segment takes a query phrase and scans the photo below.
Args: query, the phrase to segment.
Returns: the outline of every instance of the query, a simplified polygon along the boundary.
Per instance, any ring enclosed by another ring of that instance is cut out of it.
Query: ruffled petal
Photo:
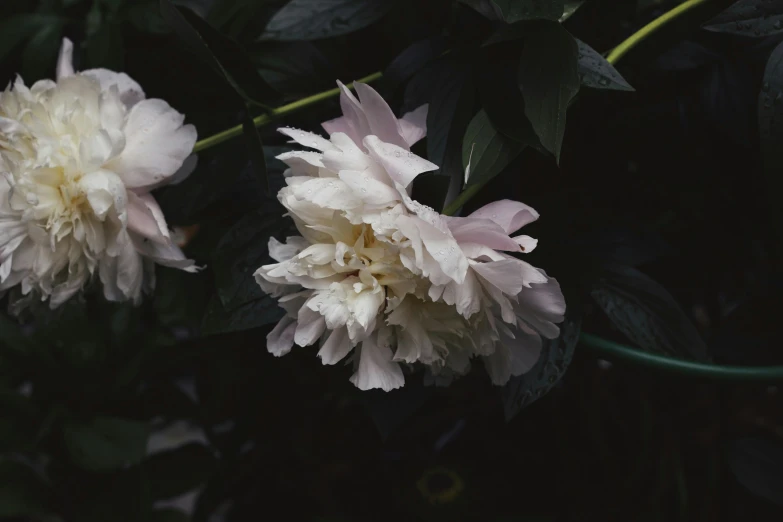
[[[338,328],[331,333],[320,349],[317,355],[322,361],[323,365],[332,365],[342,360],[352,350],[352,345],[348,336],[348,332],[346,328]]]
[[[105,69],[93,69],[80,72],[79,74],[93,79],[99,82],[102,91],[106,91],[113,87],[117,88],[121,100],[125,105],[129,109],[145,99],[145,94],[140,85],[126,74],[121,72],[116,72]]]
[[[508,200],[500,200],[484,206],[472,213],[469,217],[476,218],[487,219],[491,220],[500,225],[507,234],[510,234],[530,223],[538,219],[539,215],[536,211],[527,205],[516,201]]]
[[[410,152],[406,149],[390,143],[384,143],[375,136],[367,136],[363,142],[370,156],[382,166],[393,180],[406,188],[420,173],[437,170],[438,166]]]
[[[128,188],[141,188],[156,185],[175,174],[182,166],[185,160],[191,153],[197,137],[195,128],[191,125],[183,125],[184,116],[173,109],[163,100],[152,99],[141,101],[132,108],[128,116],[125,128],[126,138],[126,145],[122,153],[108,163],[107,167],[119,174]]]
[[[399,132],[409,147],[427,136],[427,129],[426,124],[428,112],[428,104],[424,104],[413,111],[406,113],[399,121]]]
[[[363,341],[359,349],[359,362],[357,370],[349,380],[361,390],[366,390],[379,388],[385,391],[389,391],[404,386],[404,377],[400,365],[392,360],[392,352],[390,347],[384,345],[379,346],[374,335]]]

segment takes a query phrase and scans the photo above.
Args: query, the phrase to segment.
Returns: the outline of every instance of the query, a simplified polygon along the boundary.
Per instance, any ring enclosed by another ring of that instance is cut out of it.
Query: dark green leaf
[[[262,141],[257,128],[250,113],[246,111],[243,121],[243,133],[247,147],[252,167],[257,177],[264,196],[269,196],[269,183]]]
[[[635,91],[619,73],[603,56],[588,45],[580,40],[576,39],[578,50],[578,72],[582,85],[593,88],[604,89],[628,91]]]
[[[161,14],[187,47],[227,81],[230,86],[246,101],[262,106],[273,103],[279,96],[260,76],[242,47],[231,39],[223,35],[208,23],[193,12],[187,9],[181,9],[173,5],[170,0],[161,0]]]
[[[53,25],[57,25],[61,23],[60,18],[54,15],[33,13],[25,13],[9,17],[4,20],[0,21],[0,62],[24,40],[44,27]]]
[[[376,22],[394,7],[394,3],[387,0],[291,0],[273,16],[260,39],[279,40],[310,40],[331,37],[350,33]]]
[[[566,113],[569,103],[579,90],[578,60],[578,47],[573,37],[556,22],[541,22],[532,27],[525,41],[520,60],[518,78],[525,102],[525,113],[544,147],[559,159],[565,129]]]
[[[266,42],[253,56],[254,61],[264,79],[274,88],[289,95],[307,95],[317,91],[330,89],[335,86],[334,79],[337,75],[329,61],[315,44],[301,40],[296,42]]]
[[[456,140],[457,150],[461,150],[461,139],[473,113],[475,94],[475,87],[470,72],[470,66],[457,59],[448,59],[435,65],[436,73],[431,84],[432,90],[427,116],[427,158],[437,165],[442,166],[449,140]]]
[[[543,19],[552,20],[558,20],[563,16],[564,10],[564,0],[492,0],[497,7],[503,20],[508,23],[512,23],[523,20]]]
[[[202,334],[211,335],[247,330],[273,324],[282,318],[283,311],[272,297],[266,296],[253,300],[233,309],[230,313],[226,311],[219,297],[216,294],[210,302],[202,324]]]
[[[626,266],[612,265],[605,267],[601,279],[594,287],[591,293],[593,298],[617,328],[637,346],[642,350],[661,353],[698,360],[707,360],[706,345],[695,327],[680,306],[665,288],[638,270]]]
[[[507,137],[526,145],[530,145],[536,148],[541,148],[541,143],[526,115],[525,108],[525,101],[519,89],[515,67],[520,59],[520,51],[517,45],[509,44],[493,46],[485,50],[485,57],[479,61],[478,74],[478,82],[482,105],[494,128]]]
[[[88,470],[102,472],[117,469],[140,462],[145,457],[148,434],[148,426],[144,423],[117,418],[99,417],[88,423],[71,422],[65,425],[64,435],[66,446],[74,463]]]
[[[469,5],[484,16],[492,20],[502,20],[508,23],[513,23],[518,21],[539,19],[558,20],[563,17],[565,0],[458,0],[463,3]]]
[[[783,506],[783,447],[765,439],[757,437],[740,439],[731,444],[728,453],[728,463],[737,480],[752,493],[779,505]]]
[[[23,50],[22,59],[24,77],[30,83],[43,78],[50,78],[54,76],[56,61],[61,42],[64,25],[64,19],[50,19],[28,42]]]
[[[49,488],[37,473],[23,463],[6,459],[2,459],[0,463],[0,518],[13,517],[26,517],[46,514],[48,510],[49,498]]]
[[[255,282],[253,274],[260,266],[273,262],[268,255],[268,242],[270,237],[280,233],[284,222],[280,214],[266,214],[259,211],[249,214],[230,229],[221,240],[217,248],[217,254],[214,260],[214,267],[218,294],[227,312],[231,312],[236,308],[261,298],[266,295]]]
[[[463,168],[470,166],[469,175],[466,186],[484,183],[497,175],[518,156],[526,146],[501,134],[493,127],[485,111],[481,109],[472,120],[467,129],[463,140],[462,151]]]
[[[506,420],[510,420],[524,408],[543,396],[551,390],[563,376],[571,362],[581,329],[581,312],[571,312],[571,304],[569,304],[569,312],[560,327],[560,336],[554,340],[544,339],[540,357],[532,369],[525,374],[511,378],[501,391],[502,398]]]
[[[429,63],[439,57],[446,49],[446,42],[443,37],[437,36],[416,42],[408,47],[397,56],[389,65],[383,73],[383,80],[384,84],[390,91],[394,91],[397,87],[407,81]]]
[[[215,457],[206,446],[196,443],[190,443],[175,449],[154,454],[147,459],[142,465],[142,469],[149,479],[150,495],[153,501],[162,500],[173,498],[189,492],[203,485],[215,470],[217,465]]]
[[[704,28],[711,31],[755,37],[765,37],[780,33],[783,29],[783,0],[740,0],[703,25]]]
[[[762,82],[762,88],[758,98],[758,120],[762,157],[765,169],[771,181],[776,187],[780,187],[780,173],[783,168],[783,151],[780,146],[783,141],[783,43],[780,43],[772,52],[766,65]],[[781,193],[772,187],[776,198]]]

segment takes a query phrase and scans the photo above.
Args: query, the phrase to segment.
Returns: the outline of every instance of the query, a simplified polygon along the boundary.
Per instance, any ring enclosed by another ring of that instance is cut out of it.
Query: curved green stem
[[[677,374],[687,377],[695,377],[716,380],[773,382],[783,382],[783,366],[770,366],[766,367],[718,365],[694,362],[651,353],[632,348],[588,333],[581,333],[580,342],[602,356],[620,361]]]
[[[339,88],[335,88],[296,101],[274,109],[268,114],[263,114],[253,119],[255,126],[262,126],[271,122],[275,119],[292,113],[324,100],[337,96],[341,93]],[[240,135],[244,132],[241,124],[201,140],[196,143],[192,152],[199,152],[206,149]],[[367,83],[378,79],[382,76],[382,72],[377,72],[356,80],[361,83]],[[353,82],[347,86],[353,89]]]
[[[612,50],[607,57],[607,61],[614,64],[615,63],[643,40],[669,22],[690,10],[709,0],[688,0],[657,18],[640,29]]]

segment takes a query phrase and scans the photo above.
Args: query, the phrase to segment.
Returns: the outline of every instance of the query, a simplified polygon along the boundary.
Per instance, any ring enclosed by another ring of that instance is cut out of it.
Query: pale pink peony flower
[[[114,301],[140,301],[142,290],[154,287],[153,262],[194,272],[194,265],[173,242],[162,211],[150,193],[153,188],[183,180],[195,167],[195,156],[190,156],[197,135],[193,125],[183,125],[184,116],[159,99],[146,99],[142,88],[126,74],[99,69],[75,73],[72,64],[72,42],[64,39],[57,67],[57,81],[41,80],[28,89],[20,78],[0,96],[0,223],[0,292],[20,285],[22,295],[36,295],[56,308],[86,285],[97,273],[107,299]]]
[[[323,123],[330,136],[328,140],[311,133],[288,128],[279,130],[300,144],[317,150],[284,153],[278,157],[287,164],[286,184],[277,195],[302,235],[287,238],[284,244],[271,237],[268,250],[276,263],[260,267],[254,274],[259,285],[278,300],[287,313],[267,337],[268,350],[279,357],[297,346],[319,345],[318,355],[325,364],[334,364],[353,354],[354,373],[351,380],[360,389],[380,388],[387,391],[404,385],[403,364],[423,364],[436,374],[447,376],[466,374],[474,357],[482,357],[494,384],[502,384],[530,369],[539,356],[543,337],[557,337],[566,307],[558,283],[542,271],[504,252],[522,252],[534,249],[535,239],[508,235],[539,217],[533,209],[510,200],[493,203],[464,218],[446,217],[408,197],[411,184],[418,174],[438,167],[408,151],[410,146],[425,136],[426,105],[398,120],[377,92],[365,84],[355,84],[359,99],[340,83],[343,117]]]

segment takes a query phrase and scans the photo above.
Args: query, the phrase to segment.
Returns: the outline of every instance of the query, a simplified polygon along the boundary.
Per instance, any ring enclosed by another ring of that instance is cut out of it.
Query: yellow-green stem
[[[686,12],[709,0],[688,0],[657,18],[634,33],[611,51],[607,57],[608,62],[614,64],[621,58],[648,36],[672,20]],[[465,188],[463,192],[443,210],[444,214],[451,215],[457,211],[472,198],[474,194],[486,184],[489,180],[488,179],[476,183]]]
[[[273,109],[270,114],[263,114],[257,117],[252,120],[257,127],[270,123],[275,119],[289,114],[324,100],[338,96],[340,92],[340,88],[335,88],[296,101],[286,105]],[[194,147],[193,152],[199,152],[237,136],[241,135],[243,132],[242,124],[208,137],[197,142]],[[356,81],[363,83],[373,82],[382,76],[382,72],[376,72],[360,79]],[[347,86],[353,88],[353,82]]]

